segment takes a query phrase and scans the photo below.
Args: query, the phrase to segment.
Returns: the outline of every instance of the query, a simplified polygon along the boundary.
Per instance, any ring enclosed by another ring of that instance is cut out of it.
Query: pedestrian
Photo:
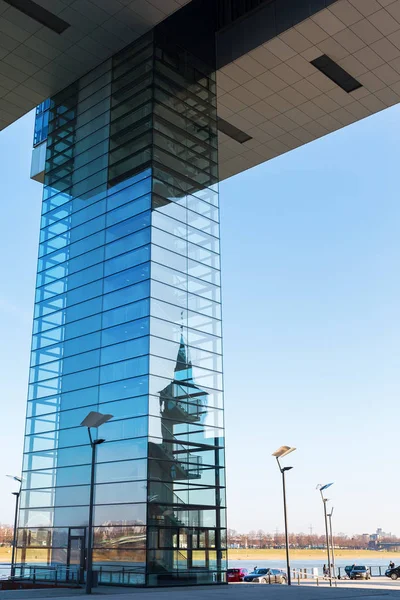
[[[327,574],[327,568],[325,563],[323,566],[323,576],[325,577]]]
[[[389,564],[389,569],[393,569],[395,567],[395,563],[392,561],[390,561]]]

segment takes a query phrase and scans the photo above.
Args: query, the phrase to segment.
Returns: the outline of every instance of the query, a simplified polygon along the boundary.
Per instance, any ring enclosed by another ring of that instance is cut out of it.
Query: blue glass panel
[[[57,467],[69,466],[78,465],[91,464],[91,451],[90,444],[86,446],[82,446],[69,448],[65,448],[55,452],[55,454],[58,458]]]
[[[95,486],[95,504],[116,504],[132,502],[133,498],[137,502],[145,502],[147,494],[147,481],[139,481],[137,482],[130,482],[114,484],[111,483],[98,485]]]
[[[61,468],[57,468],[56,475],[56,485],[60,486],[64,486],[71,485],[72,481],[76,485],[84,484],[88,482],[90,477],[90,465],[85,466],[67,467]]]
[[[106,241],[111,242],[121,237],[126,236],[133,233],[138,230],[143,229],[150,226],[151,216],[150,210],[148,211],[122,222],[107,229],[106,234]]]
[[[71,244],[75,242],[102,230],[104,230],[105,224],[105,215],[96,218],[70,230],[69,235]]]
[[[100,364],[100,350],[96,350],[84,353],[68,358],[65,358],[63,362],[63,374],[69,374],[81,370],[83,370],[97,366]]]
[[[99,404],[99,410],[106,414],[113,414],[114,418],[119,419],[148,414],[148,395],[144,396],[139,396],[132,398]]]
[[[109,244],[105,248],[105,258],[111,258],[118,255],[129,251],[133,249],[149,243],[151,238],[150,228],[146,228],[131,235],[129,235]]]
[[[105,525],[109,526],[114,525],[129,525],[144,524],[146,520],[146,503],[141,504],[135,504],[113,505],[109,506],[105,505],[100,505],[95,507],[94,516],[94,526],[100,526]]]
[[[146,395],[148,392],[148,377],[135,377],[133,378],[102,385],[99,387],[99,402],[103,403],[106,402],[110,402],[114,400]]]
[[[71,409],[83,406],[87,406],[92,405],[98,402],[99,394],[99,390],[98,385],[90,388],[85,388],[84,393],[80,390],[62,394],[61,399],[61,404],[60,408],[63,410]]]
[[[107,276],[129,268],[142,263],[150,260],[150,245],[142,247],[112,259],[106,262],[104,266],[104,275]]]
[[[132,459],[137,458],[142,458],[146,457],[147,451],[147,437],[131,440],[127,440],[112,442],[106,442],[98,447],[97,458],[97,463]]]
[[[87,316],[100,312],[102,308],[102,297],[98,297],[66,309],[65,313],[66,317],[65,318],[66,322],[70,322],[84,318]]]
[[[147,417],[135,417],[135,418],[120,420],[113,420],[99,428],[99,436],[104,438],[109,441],[141,437],[147,435]]]
[[[110,195],[120,191],[121,190],[138,182],[147,177],[150,177],[152,172],[150,167],[141,172],[134,175],[125,180],[120,183],[113,186],[109,191]]]
[[[144,300],[140,300],[132,304],[129,304],[103,313],[103,328],[111,327],[111,326],[137,319],[149,315],[150,311],[150,302],[149,298]]]
[[[105,311],[125,304],[129,304],[137,300],[147,298],[150,293],[150,281],[146,281],[120,290],[116,292],[111,293],[104,296],[103,304],[103,308]]]
[[[81,320],[65,325],[64,329],[65,331],[65,339],[70,339],[74,337],[81,336],[86,334],[101,329],[101,315],[97,314],[85,318]]]
[[[148,372],[148,365],[149,361],[148,356],[144,357],[139,357],[100,367],[100,383],[102,384],[138,376],[142,375]],[[79,387],[76,384],[75,387]]]
[[[108,483],[113,481],[117,482],[122,481],[133,481],[146,479],[147,473],[147,459],[137,459],[133,460],[109,463],[103,463],[96,466],[96,483]],[[131,496],[131,500],[135,496]]]
[[[81,337],[64,342],[64,355],[65,357],[74,355],[83,352],[98,348],[100,345],[101,336],[100,332],[96,332]]]
[[[146,337],[128,341],[102,349],[101,354],[101,364],[104,365],[110,363],[127,359],[133,357],[147,354],[149,350],[149,339],[146,335]]]
[[[59,448],[75,446],[82,446],[88,444],[88,436],[87,432],[84,427],[78,426],[79,427],[68,429],[64,429],[58,432],[58,446]]]
[[[62,487],[56,488],[55,493],[55,506],[66,506],[89,505],[89,499],[90,487],[87,485],[76,486],[75,481],[71,481],[70,484],[74,484],[70,487]]]
[[[72,507],[68,508],[54,508],[54,527],[60,527],[64,526],[69,527],[84,527],[88,525],[89,511],[88,507]]]
[[[99,367],[91,369],[70,375],[63,376],[62,383],[63,392],[67,392],[96,385],[99,381]]]
[[[133,268],[124,271],[115,275],[110,276],[104,279],[104,293],[111,292],[120,288],[126,287],[144,280],[149,278],[150,271],[150,267],[149,263],[147,263]]]
[[[151,194],[147,194],[141,198],[129,203],[122,206],[108,213],[106,219],[107,227],[114,225],[131,217],[138,214],[150,209],[151,205]]]
[[[149,177],[135,184],[128,187],[108,197],[107,204],[108,211],[112,210],[124,204],[151,192],[151,178]]]
[[[102,341],[102,346],[105,346],[138,337],[147,335],[149,332],[150,322],[148,318],[142,318],[134,321],[103,330]]]

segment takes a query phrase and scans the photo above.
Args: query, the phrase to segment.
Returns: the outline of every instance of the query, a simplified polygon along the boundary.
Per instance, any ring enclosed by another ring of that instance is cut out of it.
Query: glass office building
[[[31,363],[18,534],[17,569],[37,565],[54,570],[60,579],[85,578],[91,451],[86,429],[79,424],[91,410],[113,414],[113,419],[99,428],[98,435],[107,441],[98,447],[95,481],[94,536],[93,562],[101,581],[140,585],[224,583],[226,564],[226,536],[217,145],[215,66],[170,42],[163,28],[155,29],[59,93],[38,110],[35,143],[44,141],[48,129]]]

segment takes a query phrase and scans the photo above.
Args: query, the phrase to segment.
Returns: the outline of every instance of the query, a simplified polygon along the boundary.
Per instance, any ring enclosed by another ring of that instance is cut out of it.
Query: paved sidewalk
[[[330,588],[328,583],[318,586],[314,583],[302,581],[300,585],[286,586],[254,584],[233,584],[222,586],[183,587],[152,589],[113,588],[102,586],[93,590],[93,596],[103,600],[111,600],[123,594],[125,600],[248,600],[301,600],[344,600],[370,598],[374,600],[400,600],[400,583],[382,579],[378,581],[358,582],[338,582],[338,587]],[[33,600],[67,598],[72,598],[85,596],[84,590],[50,589],[1,591],[0,600]]]

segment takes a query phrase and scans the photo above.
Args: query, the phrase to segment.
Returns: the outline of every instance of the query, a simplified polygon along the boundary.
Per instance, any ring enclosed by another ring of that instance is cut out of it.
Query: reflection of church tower
[[[191,503],[190,479],[199,483],[202,476],[200,448],[191,437],[194,424],[199,422],[207,411],[207,393],[196,385],[193,378],[193,368],[185,342],[182,329],[179,348],[172,381],[159,393],[159,402],[161,426],[161,439],[158,444],[154,440],[149,443],[149,458],[153,458],[149,464],[149,525],[158,526],[157,541],[153,539],[149,564],[150,572],[163,574],[164,579],[171,572],[190,569],[192,565],[192,552],[190,548],[190,534],[187,528],[195,529],[202,526],[201,510]],[[183,535],[188,539],[185,555],[177,556],[177,539]]]

